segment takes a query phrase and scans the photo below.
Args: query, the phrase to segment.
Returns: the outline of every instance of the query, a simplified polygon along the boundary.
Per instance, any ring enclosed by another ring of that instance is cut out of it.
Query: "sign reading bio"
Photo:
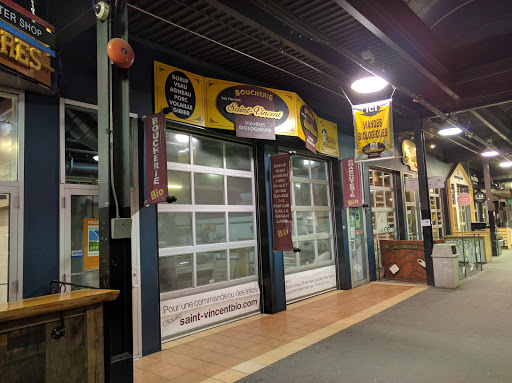
[[[147,203],[158,203],[166,201],[168,195],[167,174],[166,135],[165,117],[162,112],[145,118],[146,158],[146,199]]]
[[[9,0],[0,0],[0,44],[0,64],[4,65],[26,76],[36,80],[48,86],[51,86],[51,74],[55,70],[51,67],[50,56],[55,57],[54,47],[55,43],[54,27],[14,2]]]
[[[217,290],[173,299],[161,300],[160,304],[161,322],[161,336],[164,338],[194,329],[203,327],[252,313],[260,311],[260,293],[258,281],[248,283]]]
[[[355,157],[356,161],[388,157],[394,157],[393,132],[391,106],[391,99],[371,103],[356,105],[353,106],[353,114],[356,146],[355,151]]]
[[[344,207],[361,207],[363,203],[362,198],[362,194],[360,174],[360,169],[359,164],[355,162],[354,158],[350,158],[348,159],[342,159],[343,185]]]

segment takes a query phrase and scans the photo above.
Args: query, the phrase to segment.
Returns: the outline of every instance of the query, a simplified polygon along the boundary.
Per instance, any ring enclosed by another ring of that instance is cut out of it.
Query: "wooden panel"
[[[88,308],[86,315],[86,330],[87,368],[88,383],[103,382],[104,380],[104,353],[103,330],[103,319],[102,308],[99,304]]]
[[[86,366],[85,335],[85,316],[83,316],[65,319],[65,335],[58,339],[52,339],[52,330],[56,327],[62,326],[60,321],[49,323],[45,325],[45,342],[46,346],[45,365],[46,369],[45,382],[55,382],[64,381],[67,383],[87,383]]]
[[[3,382],[24,383],[45,382],[45,325],[39,325],[9,332],[1,335],[3,346],[0,346],[0,380]]]
[[[15,320],[65,310],[82,306],[86,306],[116,299],[119,294],[119,290],[86,289],[44,296],[6,303],[0,303],[0,322]]]

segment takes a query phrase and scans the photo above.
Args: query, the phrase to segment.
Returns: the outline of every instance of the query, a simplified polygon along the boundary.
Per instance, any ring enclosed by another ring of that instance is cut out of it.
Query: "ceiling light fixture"
[[[430,147],[432,149],[433,149],[437,146],[435,144],[431,144]]]
[[[368,76],[370,77],[365,77],[355,81],[351,86],[353,90],[359,93],[372,93],[377,92],[381,90],[388,85],[387,81],[379,77],[375,76]]]
[[[439,130],[438,133],[443,136],[450,136],[460,134],[462,131],[463,130],[457,127],[449,127],[451,128],[447,128]]]
[[[494,150],[490,150],[488,151],[482,152],[481,155],[485,157],[490,157],[497,156],[500,154],[496,151]]]
[[[512,161],[503,161],[505,162],[501,162],[500,165],[501,167],[505,168],[512,167]]]
[[[100,156],[97,155],[93,156],[93,159],[96,161],[100,160],[99,159],[99,157]]]

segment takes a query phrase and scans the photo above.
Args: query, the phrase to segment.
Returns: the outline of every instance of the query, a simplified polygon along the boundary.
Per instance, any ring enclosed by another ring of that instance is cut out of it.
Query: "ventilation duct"
[[[87,147],[95,151],[99,150],[98,149],[98,142],[97,129],[95,125],[91,122],[91,118],[83,118],[81,114],[67,108],[65,111],[66,117],[66,131],[74,140]]]

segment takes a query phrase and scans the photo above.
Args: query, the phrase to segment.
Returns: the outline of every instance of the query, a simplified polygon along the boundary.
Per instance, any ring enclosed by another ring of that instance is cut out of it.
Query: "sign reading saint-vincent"
[[[164,110],[166,119],[208,128],[236,131],[236,136],[260,139],[275,140],[276,135],[297,137],[304,141],[309,150],[339,158],[338,131],[337,124],[320,118],[300,99],[296,93],[200,76],[190,72],[155,61],[154,66],[154,78],[155,114]]]
[[[147,189],[146,194],[147,203],[157,203],[166,201],[168,194],[167,169],[166,140],[166,130],[165,117],[163,112],[144,118],[145,127],[146,149],[146,185]]]
[[[240,137],[275,140],[275,127],[280,125],[288,119],[289,111],[285,102],[276,94],[266,89],[248,85],[237,85],[223,90],[218,94],[216,102],[218,109],[223,116],[234,124],[236,135]]]
[[[292,232],[292,220],[290,190],[290,158],[289,154],[280,154],[271,156],[271,172],[272,194],[273,216],[274,238],[274,250],[279,251],[293,251]]]

